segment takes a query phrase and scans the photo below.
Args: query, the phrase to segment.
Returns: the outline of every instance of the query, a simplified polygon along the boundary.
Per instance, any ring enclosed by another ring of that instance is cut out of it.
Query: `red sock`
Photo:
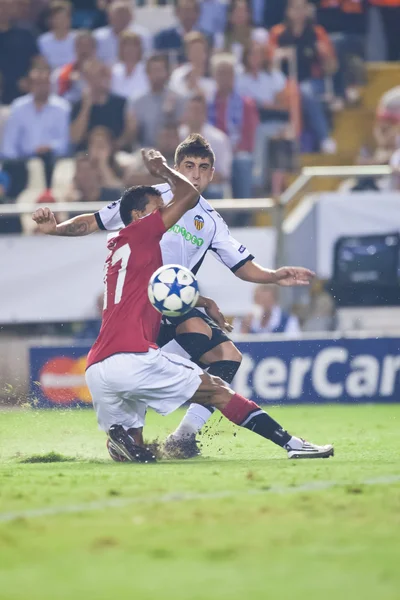
[[[228,419],[234,423],[238,425],[242,425],[246,421],[250,414],[261,410],[259,406],[252,401],[248,400],[239,394],[235,393],[225,408],[221,411],[224,416]]]
[[[238,394],[234,394],[228,404],[221,412],[225,417],[235,424],[246,428],[263,437],[272,441],[283,448],[291,439],[291,435],[283,429],[281,425],[272,418],[255,403],[245,398]]]

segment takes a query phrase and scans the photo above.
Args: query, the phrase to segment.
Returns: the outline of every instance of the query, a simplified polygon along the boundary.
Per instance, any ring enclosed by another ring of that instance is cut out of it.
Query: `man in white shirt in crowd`
[[[55,158],[67,154],[69,147],[69,121],[70,107],[67,101],[50,93],[50,70],[34,68],[29,74],[31,93],[15,100],[11,105],[10,115],[5,127],[2,152],[3,157],[10,162],[8,170],[11,175],[14,193],[12,197],[18,195],[25,187],[27,180],[26,160],[32,157],[40,157],[44,163],[47,187],[51,186],[51,179]]]
[[[111,3],[108,8],[108,17],[109,25],[98,29],[94,33],[97,43],[97,52],[99,60],[108,64],[112,65],[118,61],[119,45],[119,37],[123,32],[128,30],[138,34],[142,40],[142,46],[144,54],[148,54],[151,49],[151,40],[150,35],[147,29],[135,23],[132,3],[122,0]]]
[[[38,44],[40,52],[45,58],[51,69],[54,69],[75,61],[75,38],[76,32],[71,30],[71,4],[65,0],[60,0],[51,4],[49,8],[49,15],[50,31],[41,35],[38,39]]]
[[[206,198],[210,199],[215,198],[222,198],[224,195],[224,185],[230,184],[232,168],[232,162],[233,156],[231,143],[229,137],[222,131],[207,122],[207,105],[204,96],[200,95],[196,95],[187,102],[182,124],[179,128],[179,135],[181,142],[192,133],[199,133],[208,140],[214,151],[216,160],[213,180],[204,193]]]
[[[277,301],[276,289],[270,286],[259,285],[255,288],[254,299],[254,303],[251,312],[243,318],[234,320],[234,329],[238,332],[243,334],[268,333],[284,333],[293,336],[298,336],[301,331],[297,317],[282,310]]]
[[[29,74],[31,93],[17,99],[11,104],[10,115],[5,128],[3,144],[3,156],[11,159],[26,158],[52,151],[56,156],[61,156],[67,153],[69,141],[69,118],[70,108],[68,103],[63,99],[50,93],[50,72],[46,69],[39,69],[33,68]]]

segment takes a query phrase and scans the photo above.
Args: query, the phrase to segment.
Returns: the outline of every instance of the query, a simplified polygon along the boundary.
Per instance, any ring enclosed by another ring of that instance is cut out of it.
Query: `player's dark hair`
[[[175,152],[175,163],[178,167],[184,159],[189,157],[202,158],[209,158],[212,167],[214,166],[215,156],[213,151],[208,141],[204,137],[197,133],[193,133],[187,137],[184,141],[180,143]]]
[[[134,186],[126,190],[122,196],[120,206],[120,216],[125,226],[129,225],[132,221],[132,211],[134,210],[140,212],[144,211],[149,201],[149,196],[155,196],[160,197],[161,193],[156,189],[154,187],[141,185],[143,186]]]

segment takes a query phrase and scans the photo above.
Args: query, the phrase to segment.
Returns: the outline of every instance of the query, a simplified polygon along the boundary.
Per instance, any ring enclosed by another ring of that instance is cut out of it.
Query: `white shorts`
[[[191,399],[201,384],[200,375],[204,373],[200,368],[189,360],[163,351],[159,349],[151,349],[145,354],[123,353],[114,355],[89,367],[86,372],[86,381],[91,394],[99,425],[101,429],[108,431],[111,425],[116,424],[122,425],[126,428],[136,428],[144,425],[146,411],[149,406],[162,415],[169,414]]]

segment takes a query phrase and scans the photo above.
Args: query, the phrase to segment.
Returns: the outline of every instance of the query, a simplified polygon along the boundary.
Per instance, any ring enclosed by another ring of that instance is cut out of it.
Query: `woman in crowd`
[[[186,97],[193,97],[202,94],[208,101],[213,97],[216,87],[215,81],[208,76],[209,48],[207,40],[205,36],[199,32],[190,32],[184,37],[185,48],[185,52],[188,62],[176,68],[171,75],[169,87],[175,92]]]
[[[258,27],[253,27],[252,23],[251,6],[248,0],[232,0],[229,6],[227,20],[227,24],[225,34],[217,35],[215,41],[215,49],[223,50],[233,53],[239,64],[242,60],[245,47],[252,41],[256,41],[262,44],[266,44],[268,38],[268,34],[266,29]]]
[[[121,34],[119,44],[119,62],[112,67],[112,74],[111,91],[116,94],[131,99],[135,99],[145,94],[149,91],[149,84],[145,64],[142,60],[143,51],[142,46],[142,38],[136,33],[130,31],[126,31]]]

